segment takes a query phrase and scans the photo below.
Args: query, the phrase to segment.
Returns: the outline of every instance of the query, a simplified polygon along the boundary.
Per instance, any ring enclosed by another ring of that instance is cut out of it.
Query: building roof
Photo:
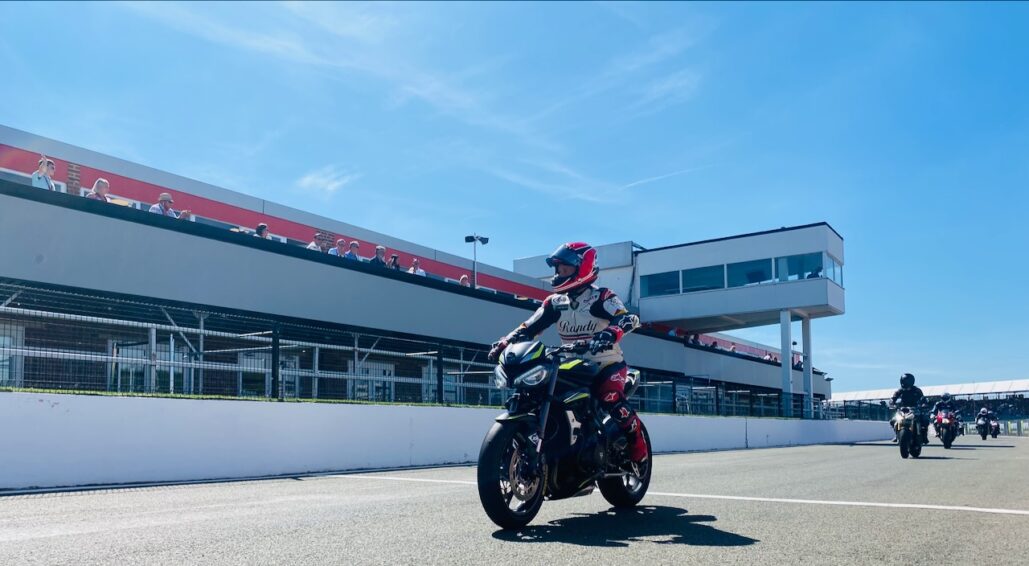
[[[1020,380],[1015,380],[984,382],[948,385],[926,386],[921,388],[925,396],[938,396],[946,392],[955,396],[988,395],[1029,392],[1029,378]],[[830,401],[870,401],[887,400],[891,398],[896,388],[873,390],[833,393]]]

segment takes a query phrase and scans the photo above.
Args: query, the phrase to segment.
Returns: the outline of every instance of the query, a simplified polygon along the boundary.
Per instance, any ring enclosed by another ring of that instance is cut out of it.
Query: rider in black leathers
[[[923,411],[925,402],[925,398],[922,390],[914,385],[915,379],[913,375],[909,373],[904,373],[900,379],[900,388],[896,390],[891,399],[891,402],[898,407],[906,406],[912,408],[915,412],[920,422],[922,440],[923,444],[928,444],[927,432],[929,423],[929,418]],[[890,423],[895,433],[894,442],[897,441],[895,423],[894,418],[891,418]]]

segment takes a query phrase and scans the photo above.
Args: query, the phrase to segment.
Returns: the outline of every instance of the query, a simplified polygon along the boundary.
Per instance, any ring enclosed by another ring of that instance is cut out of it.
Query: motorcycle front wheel
[[[527,459],[529,441],[525,434],[515,426],[495,423],[484,439],[479,458],[477,472],[477,482],[480,501],[486,513],[495,524],[504,529],[519,529],[528,524],[537,514],[544,500],[546,484],[546,465],[541,463],[539,471],[528,470]]]
[[[905,459],[909,458],[909,451],[911,444],[911,439],[912,433],[909,429],[905,428],[900,431],[898,443],[901,457]]]

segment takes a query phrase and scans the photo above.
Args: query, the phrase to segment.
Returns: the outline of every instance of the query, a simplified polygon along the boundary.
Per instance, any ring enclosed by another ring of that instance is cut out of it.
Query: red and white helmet
[[[599,270],[596,261],[596,250],[582,241],[563,244],[546,259],[547,264],[555,269],[555,274],[551,281],[554,291],[560,293],[568,292],[591,284],[597,279]],[[575,265],[576,271],[570,276],[562,278],[557,271],[557,265]]]

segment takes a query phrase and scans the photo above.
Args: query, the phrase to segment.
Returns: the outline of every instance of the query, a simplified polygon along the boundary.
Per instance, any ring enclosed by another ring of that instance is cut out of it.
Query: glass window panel
[[[827,277],[842,287],[843,285],[843,266],[836,260],[831,255],[825,254],[825,259],[826,277]]]
[[[662,273],[641,276],[641,297],[645,297],[677,294],[680,292],[679,283],[679,271]]]
[[[685,293],[716,289],[721,289],[725,287],[725,277],[723,265],[705,267],[685,270],[682,271],[682,292]]]
[[[12,356],[8,355],[0,355],[0,384],[8,384],[12,378],[11,368],[12,364]],[[0,335],[0,347],[9,348],[14,345],[13,344],[12,336]]]
[[[777,280],[781,282],[827,277],[827,274],[823,272],[823,253],[814,253],[797,255],[777,258],[776,263]]]
[[[739,287],[764,283],[772,281],[772,259],[764,259],[737,263],[728,264],[727,268],[728,282],[728,287]]]

